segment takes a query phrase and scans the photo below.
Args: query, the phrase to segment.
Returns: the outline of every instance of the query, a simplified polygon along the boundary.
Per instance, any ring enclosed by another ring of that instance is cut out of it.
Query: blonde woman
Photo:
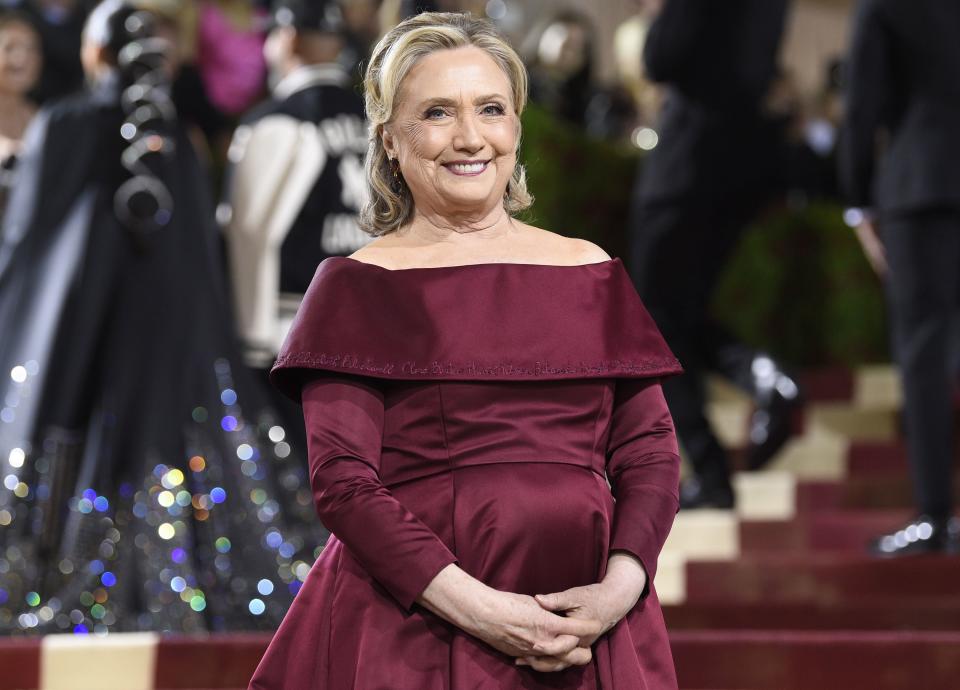
[[[532,203],[517,153],[527,74],[516,54],[487,23],[462,14],[421,14],[398,25],[376,46],[366,73],[366,111],[371,124],[367,169],[370,198],[362,218],[376,239],[350,257],[326,259],[319,267],[272,373],[275,384],[303,404],[309,444],[312,487],[319,516],[334,535],[314,565],[249,685],[254,689],[651,688],[677,687],[664,623],[652,583],[657,557],[677,510],[678,457],[673,427],[657,381],[680,370],[632,288],[622,265],[594,245],[526,225],[512,216]]]

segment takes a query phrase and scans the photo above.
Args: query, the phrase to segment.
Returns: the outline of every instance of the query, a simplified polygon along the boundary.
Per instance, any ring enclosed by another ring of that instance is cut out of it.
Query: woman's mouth
[[[456,161],[447,163],[443,166],[453,173],[460,176],[472,176],[481,174],[487,167],[490,161]]]

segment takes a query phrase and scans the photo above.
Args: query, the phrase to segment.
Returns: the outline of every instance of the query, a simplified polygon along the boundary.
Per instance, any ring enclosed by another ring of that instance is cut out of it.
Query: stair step
[[[874,476],[880,474],[897,474],[905,477],[908,470],[906,446],[902,440],[888,441],[866,441],[860,440],[850,444],[847,457],[847,476]]]
[[[863,476],[894,475],[904,478],[908,476],[909,472],[907,448],[902,440],[881,442],[857,441],[850,444],[847,460],[847,476]],[[960,447],[954,455],[954,467],[960,468]]]
[[[847,367],[832,367],[805,371],[800,373],[797,378],[803,397],[808,403],[815,402],[827,402],[832,401],[839,402],[852,400],[854,396],[855,382],[855,373]]]
[[[800,513],[795,520],[787,521],[767,521],[753,520],[743,521],[739,524],[741,552],[745,554],[756,553],[805,553],[821,551],[843,551],[862,554],[869,541],[874,537],[903,525],[913,514],[908,510],[887,510],[883,511],[832,511]]]
[[[796,507],[798,513],[815,511],[854,509],[859,510],[910,509],[914,506],[911,482],[907,476],[889,475],[880,474],[872,476],[851,476],[841,483],[833,481],[802,481],[798,483]],[[960,499],[960,475],[955,475],[954,480],[954,496]]]
[[[8,690],[31,689],[39,687],[40,678],[41,641],[38,637],[8,637],[0,639],[0,690]]]
[[[853,628],[867,630],[945,630],[960,631],[960,604],[948,605],[938,601],[916,601],[902,602],[894,597],[878,606],[876,602],[790,603],[774,602],[750,603],[685,603],[662,606],[666,622],[669,630],[706,629],[729,630],[745,629],[846,630]]]
[[[875,602],[879,606],[885,606],[890,600],[940,602],[947,606],[960,605],[960,556],[927,555],[895,559],[884,559],[841,553],[818,553],[807,555],[758,555],[742,556],[734,561],[688,562],[686,566],[686,601],[690,603],[832,603]]]
[[[847,690],[902,690],[907,687],[928,690],[955,689],[960,672],[960,632],[853,631],[673,631],[670,637],[680,688],[687,688],[808,690],[812,688],[843,688]]]
[[[198,636],[175,636],[165,637],[157,649],[156,674],[156,687],[166,690],[194,690],[198,688],[223,688],[246,687],[272,637],[270,633],[221,633],[216,635]]]

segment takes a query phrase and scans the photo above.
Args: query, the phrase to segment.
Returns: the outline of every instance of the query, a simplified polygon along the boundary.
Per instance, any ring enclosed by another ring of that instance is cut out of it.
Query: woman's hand
[[[422,606],[507,655],[527,659],[528,664],[539,670],[556,671],[570,666],[588,664],[592,657],[589,649],[581,646],[581,639],[595,639],[601,632],[601,623],[586,616],[564,617],[546,610],[533,597],[495,590],[472,577],[454,564],[446,567],[431,581],[418,600]]]
[[[510,656],[527,659],[529,664],[540,670],[560,670],[571,665],[582,665],[588,663],[592,657],[588,645],[583,645],[581,640],[597,638],[601,631],[601,623],[586,616],[574,618],[560,616],[545,609],[532,597],[492,590],[482,603],[479,616],[475,618],[469,632],[496,649]],[[540,658],[549,659],[549,663],[539,664]]]
[[[647,580],[646,573],[639,560],[627,553],[619,552],[610,556],[606,575],[601,583],[572,588],[561,592],[535,596],[537,602],[546,610],[564,615],[569,619],[600,621],[600,627],[595,635],[580,637],[580,647],[588,647],[620,621],[636,604],[646,585]],[[545,665],[557,660],[546,658],[522,657],[521,662],[535,667]]]

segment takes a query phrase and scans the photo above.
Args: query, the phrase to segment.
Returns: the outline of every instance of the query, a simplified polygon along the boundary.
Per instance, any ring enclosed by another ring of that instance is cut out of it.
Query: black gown
[[[174,197],[174,215],[167,227],[142,237],[124,229],[114,212],[114,192],[128,175],[120,165],[122,113],[116,87],[109,84],[41,111],[29,132],[0,247],[0,632],[150,630],[187,632],[224,629],[272,629],[278,624],[326,537],[313,512],[302,449],[290,447],[288,434],[262,402],[265,393],[244,369],[237,353],[207,181],[184,133],[173,133],[175,148],[160,176]]]

